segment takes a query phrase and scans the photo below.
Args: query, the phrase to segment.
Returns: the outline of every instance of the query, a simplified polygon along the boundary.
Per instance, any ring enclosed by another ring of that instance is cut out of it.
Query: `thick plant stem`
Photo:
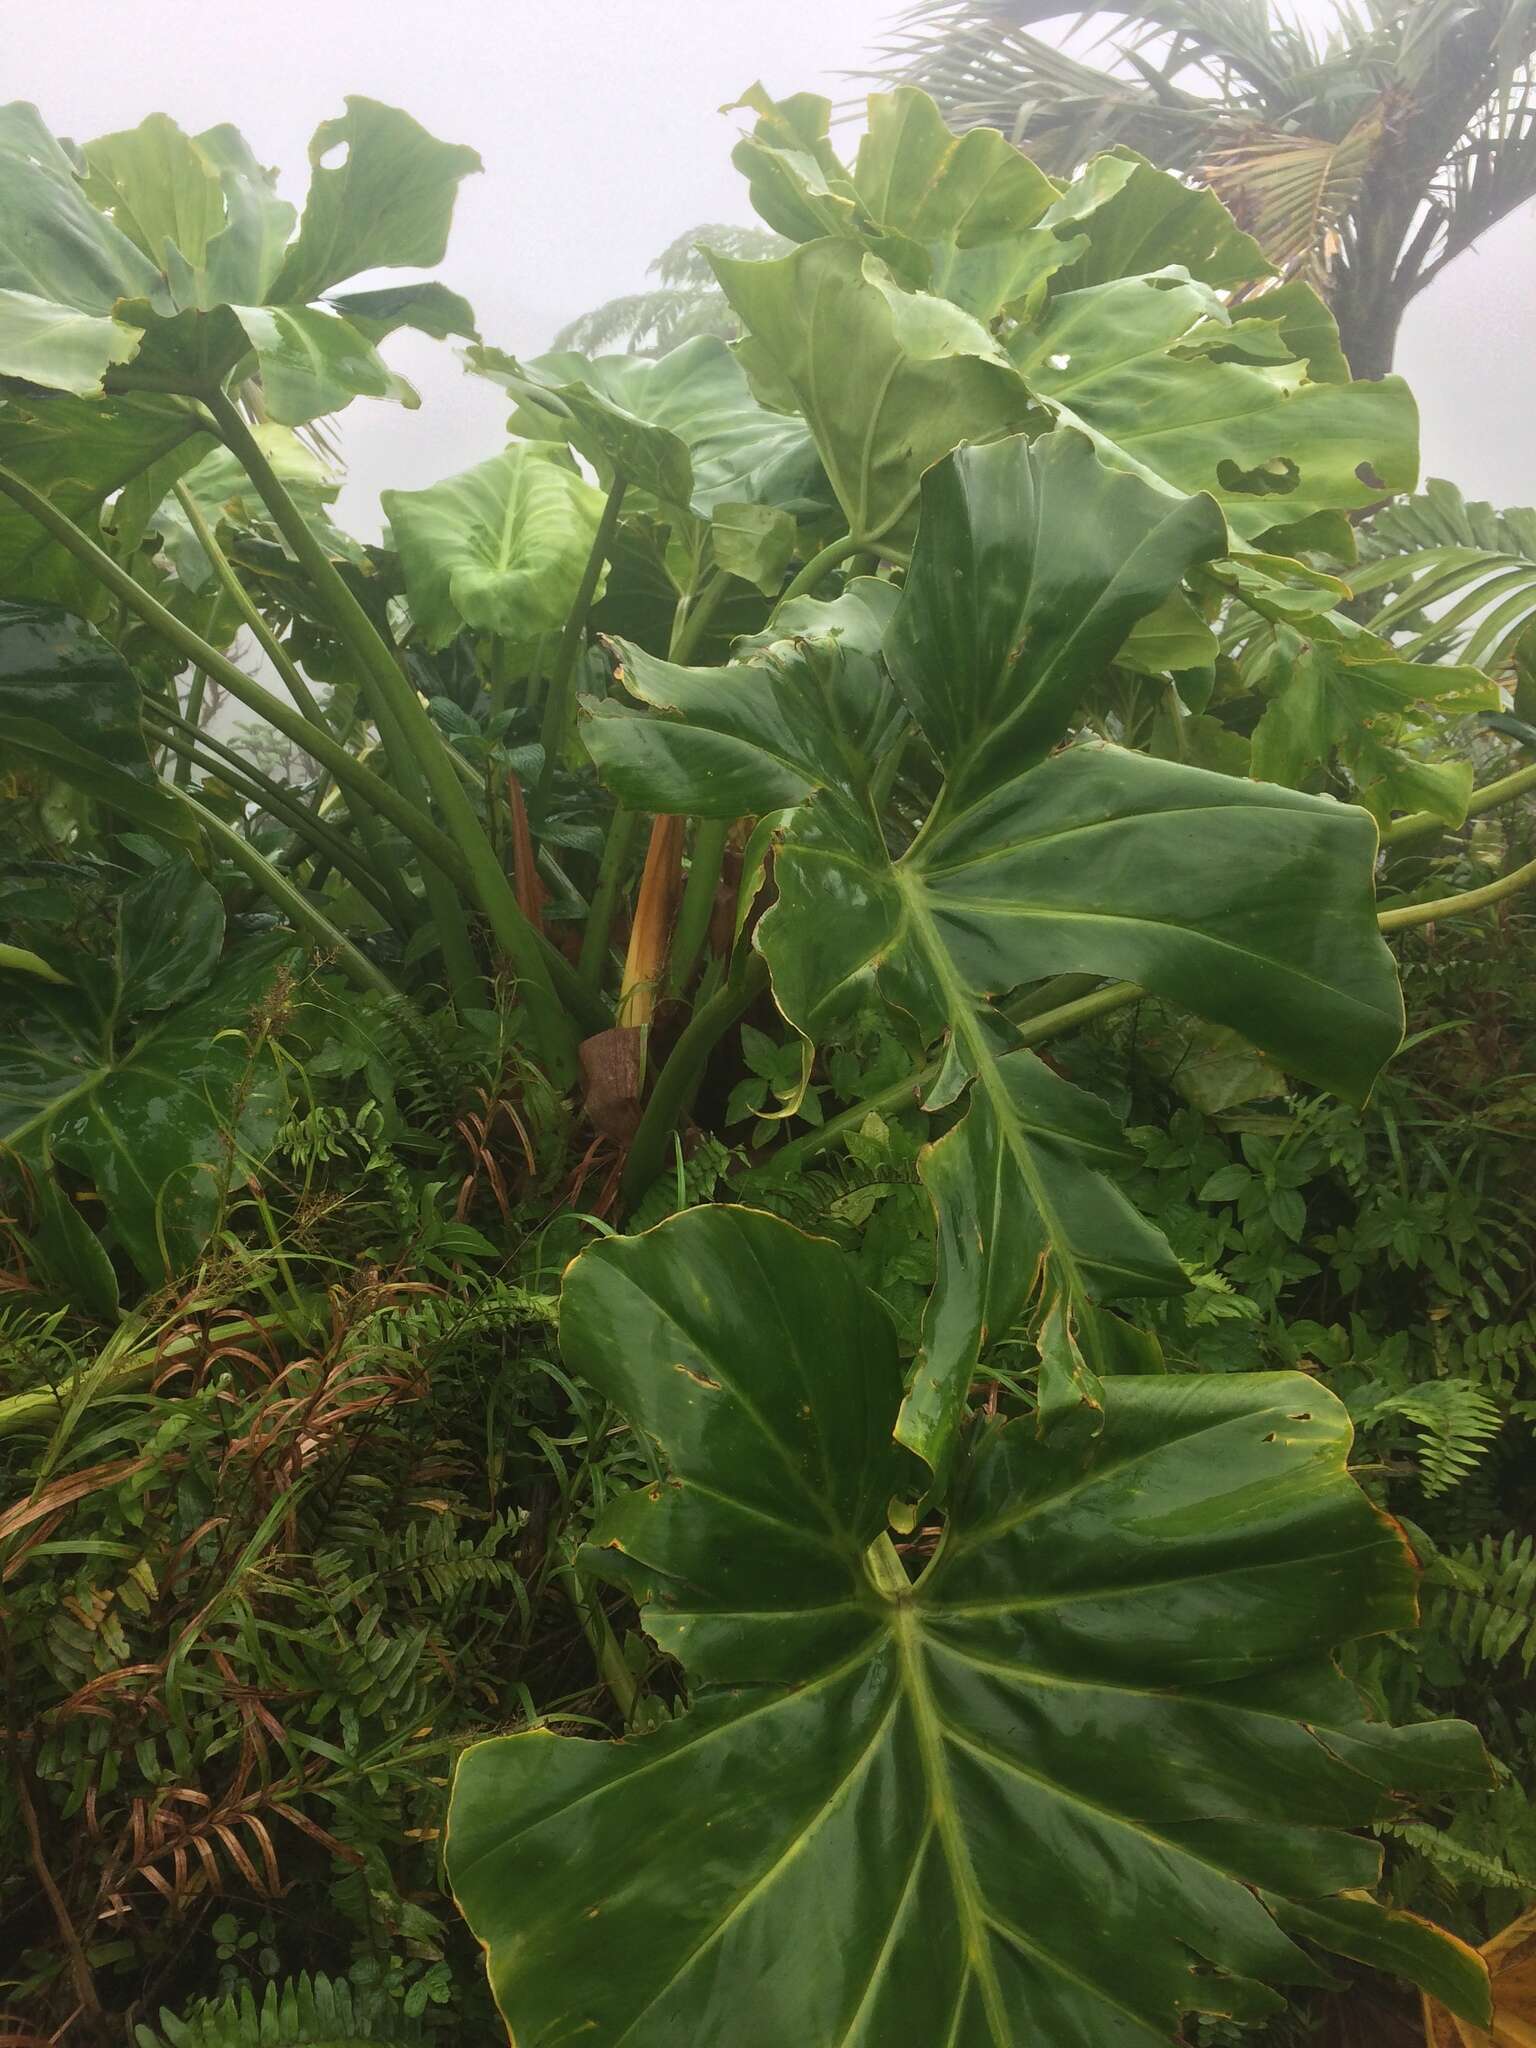
[[[460,892],[437,865],[423,860],[422,879],[433,932],[437,939],[454,1005],[462,1012],[483,1003],[483,985]],[[222,585],[301,709],[318,726],[331,729],[307,683],[255,606],[184,485],[178,482],[175,492]],[[426,786],[414,751],[403,733],[392,704],[374,696],[372,704],[387,760],[402,794],[424,814],[428,814]],[[390,867],[372,815],[359,807],[356,818],[359,833],[378,871],[387,876]]]
[[[238,794],[290,828],[296,838],[338,870],[376,910],[387,924],[394,921],[389,899],[336,829],[315,819],[299,802],[234,756],[233,766],[217,756],[229,753],[206,736],[196,741],[167,723],[160,727],[158,736],[178,757],[178,766],[196,766],[225,780]]]
[[[65,515],[21,478],[0,467],[0,492],[15,501],[94,574],[99,582],[171,647],[328,769],[340,785],[394,823],[424,856],[436,861],[467,889],[470,871],[448,836],[328,734],[252,678],[163,605]]]
[[[202,712],[208,679],[205,671],[200,667],[194,669],[192,681],[189,689],[185,717],[186,726],[194,737],[199,736]],[[192,761],[186,754],[180,754],[177,760],[174,775],[175,786],[184,790],[189,786]]]
[[[680,996],[685,991],[705,941],[732,825],[730,820],[700,819],[695,823],[692,853],[674,933],[667,985],[669,993]]]
[[[333,955],[339,968],[361,989],[379,994],[396,1003],[405,1000],[396,986],[271,863],[238,832],[190,796],[186,800],[197,813],[200,824],[214,842],[320,951]]]
[[[847,533],[827,545],[802,566],[779,597],[775,610],[812,590],[832,570],[862,550],[867,544],[851,533]]]
[[[213,569],[216,579],[235,605],[248,629],[266,654],[301,712],[318,726],[330,729],[329,722],[303,677],[272,630],[232,566],[184,482],[178,481],[173,491]]]
[[[564,1575],[567,1592],[589,1643],[600,1676],[612,1696],[626,1728],[633,1722],[640,1698],[638,1682],[628,1666],[601,1601],[599,1588],[593,1580],[572,1564]]]
[[[1378,914],[1378,923],[1384,932],[1408,929],[1480,909],[1500,901],[1536,884],[1536,859],[1480,888],[1428,902],[1413,903],[1391,908]]]
[[[574,1039],[537,936],[518,908],[516,898],[421,699],[284,488],[239,410],[222,391],[209,394],[206,401],[225,443],[245,467],[279,529],[331,615],[335,628],[358,665],[360,679],[375,706],[384,705],[397,723],[406,751],[413,753],[457,851],[470,872],[473,896],[485,913],[496,941],[517,971],[535,1046],[557,1083],[574,1078]]]
[[[611,548],[626,487],[623,472],[616,470],[572,607],[564,626],[548,684],[540,731],[543,759],[531,801],[533,819],[542,822],[559,754],[568,734],[574,702],[575,673],[585,637],[588,616],[598,583]]]
[[[624,868],[639,825],[639,814],[619,807],[611,817],[581,948],[578,971],[582,983],[593,992],[601,987],[608,959],[609,939],[622,885]]]
[[[667,659],[684,665],[690,660],[725,593],[729,579],[723,572],[717,572],[697,595],[684,598],[675,610]]]
[[[176,483],[175,494],[220,583],[289,691],[300,711],[322,730],[331,731],[331,724],[301,674],[251,598],[183,482]],[[424,859],[421,878],[456,1008],[476,1007],[481,999],[481,979],[461,901],[455,887],[439,867]],[[394,728],[385,738],[385,752],[402,793],[425,814],[425,790],[413,756]],[[404,894],[393,881],[392,871],[374,815],[361,804],[354,809],[356,827],[375,869],[391,889],[391,901]],[[385,915],[398,921],[399,904]]]
[[[1468,818],[1473,817],[1536,788],[1536,765],[1516,771],[1473,792],[1467,808]],[[1383,846],[1451,830],[1443,818],[1429,812],[1407,813],[1383,827],[1379,835]]]
[[[768,985],[768,966],[759,953],[748,951],[738,971],[692,1018],[660,1071],[631,1146],[620,1185],[621,1207],[631,1208],[659,1174],[668,1140],[703,1074],[706,1063],[717,1042]]]
[[[0,492],[20,505],[89,570],[105,588],[189,662],[203,667],[214,681],[319,762],[356,803],[367,805],[394,824],[427,861],[435,862],[465,896],[474,897],[473,873],[452,840],[421,810],[411,805],[395,788],[361,763],[348,749],[262,686],[160,603],[72,521],[22,479],[0,466]],[[540,958],[556,989],[590,1031],[612,1022],[553,946],[534,937]],[[512,889],[501,877],[509,899]]]

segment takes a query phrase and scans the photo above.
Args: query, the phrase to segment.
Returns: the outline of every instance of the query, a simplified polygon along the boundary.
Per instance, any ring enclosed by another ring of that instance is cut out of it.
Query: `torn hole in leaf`
[[[318,167],[327,170],[339,170],[345,168],[349,160],[350,152],[350,144],[343,140],[330,145],[317,159]]]
[[[701,1387],[713,1391],[720,1391],[721,1382],[707,1374],[692,1367],[682,1360],[674,1364],[674,1370],[684,1375]]]
[[[1369,489],[1384,494],[1389,493],[1389,488],[1374,470],[1368,461],[1362,461],[1355,469],[1356,478]]]
[[[1300,472],[1296,463],[1288,457],[1274,457],[1247,470],[1227,457],[1217,465],[1217,479],[1222,489],[1234,494],[1260,497],[1286,494],[1295,490],[1300,480]]]

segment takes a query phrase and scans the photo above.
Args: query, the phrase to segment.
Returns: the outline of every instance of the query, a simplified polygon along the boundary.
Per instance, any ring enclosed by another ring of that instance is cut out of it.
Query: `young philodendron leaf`
[[[1450,717],[1494,709],[1501,700],[1498,685],[1475,668],[1413,662],[1398,657],[1388,644],[1341,617],[1312,621],[1304,632],[1278,623],[1267,634],[1269,645],[1255,669],[1269,699],[1252,736],[1251,770],[1256,777],[1294,784],[1338,754],[1366,805],[1383,823],[1394,809],[1431,811],[1453,827],[1463,823],[1474,780],[1471,761],[1424,753],[1424,742],[1437,743]]]
[[[667,1474],[613,1504],[596,1527],[586,1561],[634,1593],[649,1631],[693,1676],[692,1710],[654,1732],[610,1744],[534,1731],[477,1744],[459,1762],[447,1829],[447,1870],[513,2039],[631,2048],[728,2041],[746,2048],[890,2048],[909,2041],[965,2048],[1163,2048],[1196,2011],[1253,2021],[1281,2007],[1272,1985],[1320,1982],[1323,1974],[1280,1924],[1345,1955],[1381,1954],[1474,2022],[1488,2014],[1487,1977],[1474,1953],[1438,1929],[1369,1900],[1380,1849],[1344,1831],[1398,1810],[1398,1801],[1487,1782],[1479,1739],[1462,1724],[1375,1724],[1328,1656],[1337,1641],[1412,1624],[1414,1569],[1400,1534],[1348,1477],[1349,1423],[1339,1402],[1299,1373],[1110,1380],[1102,1434],[1063,1457],[1023,1422],[985,1429],[966,1450],[939,1549],[912,1583],[884,1534],[901,1382],[892,1327],[837,1248],[758,1212],[714,1207],[584,1252],[566,1275],[561,1324],[566,1362],[655,1441]]]
[[[1123,976],[1251,1039],[1300,1076],[1360,1098],[1402,1034],[1394,964],[1374,924],[1374,826],[1362,811],[1093,744],[1051,753],[1128,632],[1162,604],[1187,571],[1226,548],[1222,517],[1207,497],[1182,500],[1103,464],[1081,434],[1060,429],[1031,444],[1019,438],[958,451],[927,474],[913,568],[884,638],[884,665],[842,633],[792,639],[707,677],[622,649],[626,685],[665,718],[608,708],[586,728],[593,758],[626,805],[726,816],[798,805],[774,861],[778,898],[756,932],[780,1009],[810,1043],[850,1036],[871,1004],[889,1004],[948,1049],[944,1102],[974,1077],[966,1120],[929,1152],[923,1170],[940,1211],[938,1278],[901,1439],[943,1475],[981,1346],[1005,1331],[1032,1297],[1058,1302],[1082,1358],[1081,1399],[1093,1403],[1092,1364],[1114,1334],[1091,1304],[1181,1286],[1173,1254],[1102,1176],[1119,1151],[1103,1109],[1016,1045],[992,999],[1055,972]],[[868,793],[876,765],[900,729],[901,702],[931,749],[945,784],[930,816],[905,851],[893,851]]]
[[[579,476],[563,452],[547,446],[515,444],[496,457],[419,492],[386,491],[381,498],[405,576],[414,621],[429,649],[442,649],[466,627],[517,642],[561,627],[573,603],[602,513],[603,496]]]

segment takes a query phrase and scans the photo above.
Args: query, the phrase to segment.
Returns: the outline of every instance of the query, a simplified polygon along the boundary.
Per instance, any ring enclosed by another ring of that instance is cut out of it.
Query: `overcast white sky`
[[[353,91],[403,106],[440,137],[476,147],[487,169],[463,187],[449,257],[439,274],[475,305],[486,340],[527,353],[543,347],[562,322],[613,294],[643,287],[647,262],[680,232],[700,222],[751,218],[729,156],[738,118],[716,111],[760,75],[776,94],[812,88],[840,98],[899,8],[899,0],[396,0],[267,0],[249,9],[225,0],[160,0],[141,10],[114,0],[64,0],[27,8],[5,7],[3,96],[35,100],[55,131],[82,140],[164,110],[190,130],[232,119],[264,161],[281,165],[290,197],[302,201],[309,135]],[[1536,503],[1536,410],[1530,402],[1531,340],[1536,331],[1536,210],[1528,206],[1445,273],[1410,312],[1397,364],[1416,389],[1423,413],[1425,473],[1448,475],[1468,493],[1501,503]],[[343,418],[343,445],[352,470],[343,509],[358,532],[376,532],[380,488],[420,486],[480,458],[496,444],[506,405],[491,388],[464,374],[449,349],[404,336],[390,350],[425,400],[415,415],[359,400]],[[1328,0],[1300,0],[1298,11],[1314,21],[1328,18]]]

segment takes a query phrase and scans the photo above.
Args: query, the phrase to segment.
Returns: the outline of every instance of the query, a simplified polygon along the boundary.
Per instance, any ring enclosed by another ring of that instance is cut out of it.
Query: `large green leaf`
[[[1087,232],[1087,245],[1058,281],[1067,290],[1176,267],[1197,281],[1225,290],[1274,275],[1257,241],[1238,228],[1229,211],[1211,189],[1192,186],[1122,147],[1095,158],[1083,177],[1067,189],[1049,218],[1063,225],[1070,222]]]
[[[825,488],[804,421],[760,405],[732,351],[715,336],[697,336],[656,360],[629,355],[588,358],[566,350],[522,362],[493,349],[470,350],[470,365],[506,388],[519,401],[507,427],[515,435],[568,443],[592,463],[605,483],[621,468],[630,483],[668,508],[689,509],[706,519],[721,502],[735,501],[795,507],[819,500]]]
[[[111,219],[88,201],[73,161],[48,130],[35,107],[22,101],[0,107],[0,290],[24,294],[85,313],[107,315],[118,299],[149,296],[164,289],[158,268]],[[0,349],[6,348],[4,323],[0,320]]]
[[[100,137],[85,146],[85,194],[128,237],[158,272],[169,275],[177,264],[194,271],[205,266],[209,242],[226,228],[226,204],[217,163],[166,114],[149,115],[137,128]]]
[[[0,463],[33,487],[98,539],[108,501],[136,480],[147,477],[156,483],[150,506],[212,445],[203,420],[184,400],[157,397],[93,400],[60,394],[0,403]],[[25,511],[8,498],[0,498],[0,588],[10,597],[57,603],[88,617],[100,617],[113,602],[94,578]]]
[[[753,373],[763,363],[793,396],[811,431],[851,534],[862,544],[903,543],[911,537],[921,472],[962,440],[981,440],[1022,428],[1038,413],[1028,391],[982,325],[943,298],[900,290],[880,261],[852,241],[828,239],[807,244],[783,258],[759,262],[714,258],[722,286],[750,332],[744,359]]]
[[[1110,475],[1083,437],[1067,431],[1041,441],[1032,457],[1016,441],[970,452],[937,466],[924,482],[924,543],[916,554],[885,651],[891,670],[913,714],[945,767],[948,803],[970,800],[1042,759],[1067,731],[1087,678],[1103,670],[1138,622],[1156,612],[1190,568],[1225,552],[1226,525],[1208,497],[1163,501],[1133,478]]]
[[[1417,415],[1411,395],[1400,378],[1346,384],[1308,380],[1301,362],[1262,363],[1215,359],[1208,346],[1230,328],[1230,315],[1209,289],[1172,274],[1121,277],[1054,297],[1038,324],[1017,330],[1008,349],[1023,378],[1065,420],[1089,431],[1106,460],[1133,469],[1179,493],[1206,490],[1219,501],[1234,534],[1247,539],[1324,514],[1352,511],[1413,485],[1417,472]]]
[[[146,1280],[155,1285],[185,1269],[205,1243],[230,1185],[242,1170],[241,1147],[262,1142],[279,1096],[276,1069],[254,1059],[247,1027],[287,948],[270,941],[247,947],[219,965],[225,923],[219,896],[187,861],[154,870],[125,891],[112,911],[110,943],[95,956],[41,937],[33,941],[72,985],[32,987],[24,1002],[8,1003],[0,1062],[0,1145],[38,1169],[55,1159],[90,1179],[117,1236]]]
[[[197,833],[186,805],[154,774],[141,725],[139,684],[121,656],[83,622],[53,607],[0,603],[0,735],[9,763],[35,767],[163,837],[193,841]]]
[[[985,322],[1041,284],[1087,246],[1081,238],[1045,225],[1059,188],[996,130],[976,128],[957,138],[945,125],[934,102],[924,93],[906,88],[869,97],[868,129],[860,144],[852,182],[861,203],[882,234],[901,233],[926,252],[926,285]]]
[[[345,115],[320,124],[310,145],[311,182],[299,231],[267,296],[273,302],[304,303],[359,274],[381,267],[433,267],[444,255],[459,183],[483,167],[475,150],[441,142],[402,111],[362,96],[347,96]]]
[[[130,359],[138,350],[141,336],[136,329],[112,318],[84,312],[28,293],[0,290],[0,378],[18,379],[81,395],[100,394],[108,369]]]
[[[276,172],[259,164],[239,131],[227,123],[201,132],[194,140],[218,173],[225,204],[225,226],[207,245],[197,304],[208,308],[224,303],[264,303],[282,263],[296,218],[295,209],[276,192]]]
[[[706,677],[623,649],[624,682],[660,719],[609,707],[587,725],[588,744],[610,784],[628,805],[717,816],[799,805],[774,861],[778,898],[757,929],[779,1007],[809,1043],[852,1035],[871,1007],[886,1005],[949,1053],[935,1107],[975,1080],[963,1133],[929,1157],[930,1187],[941,1208],[939,1276],[903,1440],[942,1473],[981,1344],[1003,1333],[1029,1300],[1059,1307],[1067,1405],[1093,1402],[1093,1363],[1113,1332],[1091,1315],[1092,1302],[1178,1285],[1173,1258],[1099,1175],[1115,1154],[1096,1108],[1017,1049],[992,999],[1054,972],[1120,975],[1242,1033],[1302,1076],[1360,1099],[1401,1036],[1402,1012],[1392,960],[1375,926],[1371,870],[1377,835],[1366,814],[1320,799],[1088,744],[1048,754],[1138,618],[1154,612],[1185,572],[1223,546],[1221,517],[1206,499],[1182,501],[1104,466],[1077,433],[961,450],[928,473],[912,574],[884,641],[885,664],[945,779],[930,815],[905,850],[893,849],[869,790],[879,757],[893,744],[893,683],[855,640],[796,637]]]
[[[637,1597],[649,1631],[695,1681],[691,1711],[656,1731],[609,1744],[536,1731],[479,1743],[459,1762],[447,1827],[447,1871],[515,2040],[654,2048],[677,2041],[805,2048],[947,2043],[952,2048],[1163,2048],[1196,2011],[1253,2021],[1281,2006],[1270,1985],[1320,1982],[1319,1969],[1278,1923],[1289,1912],[1325,1947],[1393,1938],[1400,1967],[1474,2020],[1487,2014],[1488,1984],[1476,1955],[1437,1929],[1370,1901],[1379,1848],[1343,1831],[1399,1811],[1403,1795],[1438,1795],[1486,1781],[1476,1734],[1457,1723],[1382,1726],[1329,1660],[1339,1640],[1413,1624],[1413,1571],[1401,1537],[1347,1476],[1348,1420],[1336,1399],[1296,1373],[1111,1381],[1102,1436],[1065,1459],[1023,1421],[983,1431],[969,1447],[938,1552],[913,1584],[883,1536],[901,1378],[890,1324],[834,1247],[750,1210],[709,1209],[587,1251],[565,1278],[561,1335],[567,1363],[657,1443],[664,1479],[612,1504],[586,1558]]]
[[[514,445],[495,458],[419,492],[385,491],[382,501],[404,572],[414,621],[431,650],[443,647],[466,627],[520,641],[561,626],[573,603],[602,512],[603,497],[576,473],[563,452],[540,444]]]
[[[1366,804],[1382,822],[1394,809],[1429,810],[1453,827],[1463,822],[1473,785],[1472,763],[1446,751],[1447,720],[1500,707],[1500,689],[1477,669],[1408,661],[1394,655],[1387,644],[1341,617],[1317,619],[1304,630],[1279,622],[1265,626],[1263,657],[1244,660],[1245,678],[1261,681],[1269,699],[1252,735],[1251,772],[1258,777],[1298,786],[1337,755]]]

